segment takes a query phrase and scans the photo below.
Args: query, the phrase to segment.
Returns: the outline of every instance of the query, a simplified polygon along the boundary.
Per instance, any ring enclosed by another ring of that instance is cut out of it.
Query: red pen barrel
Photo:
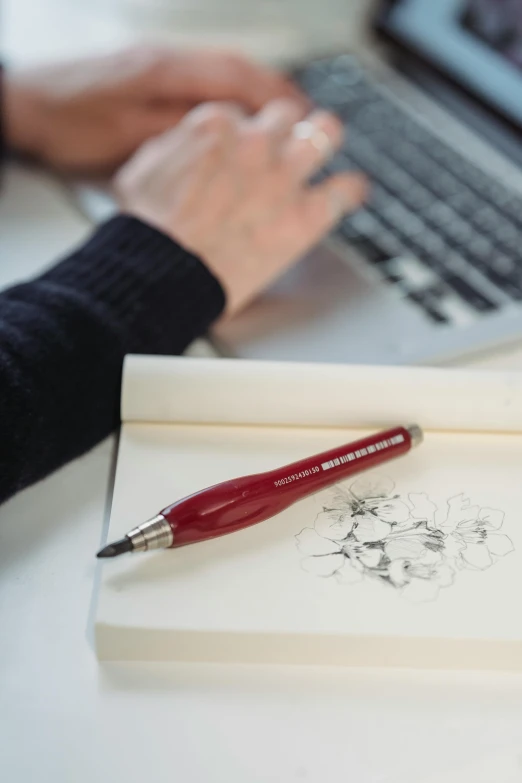
[[[230,480],[201,491],[179,501],[164,509],[161,514],[168,522],[174,533],[174,548],[231,533],[265,520],[279,513],[297,501],[360,472],[364,471],[407,453],[413,446],[412,438],[421,438],[420,428],[397,427],[380,433],[267,472]]]

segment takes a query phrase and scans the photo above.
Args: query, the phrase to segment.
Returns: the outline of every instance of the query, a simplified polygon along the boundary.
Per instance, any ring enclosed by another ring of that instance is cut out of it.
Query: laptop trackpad
[[[343,362],[400,361],[401,353],[408,352],[408,333],[429,328],[424,319],[414,308],[401,301],[399,295],[390,286],[374,281],[353,265],[346,263],[332,249],[322,246],[304,259],[281,279],[275,286],[234,319],[220,323],[214,331],[214,337],[218,348],[226,354],[245,358],[305,361]],[[386,323],[392,317],[394,322],[393,339],[387,336]]]

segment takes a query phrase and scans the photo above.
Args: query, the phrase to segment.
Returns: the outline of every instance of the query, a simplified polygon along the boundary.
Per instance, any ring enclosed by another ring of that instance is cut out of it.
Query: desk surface
[[[285,783],[296,780],[314,783],[349,779],[355,783],[421,783],[463,766],[455,781],[481,783],[480,770],[496,769],[495,783],[522,781],[517,755],[522,751],[522,678],[513,676],[408,673],[174,665],[113,664],[98,668],[90,639],[92,586],[96,568],[93,555],[100,541],[114,444],[109,440],[84,457],[0,508],[0,779],[19,782],[39,780],[43,783],[114,781],[160,783],[174,779],[189,783]],[[58,187],[40,175],[13,167],[9,172],[0,204],[0,285],[27,276],[41,268],[89,232],[89,224],[72,207]],[[6,4],[15,42],[20,39],[22,10],[42,5],[33,0],[14,0]],[[520,352],[495,359],[494,364],[522,367]]]

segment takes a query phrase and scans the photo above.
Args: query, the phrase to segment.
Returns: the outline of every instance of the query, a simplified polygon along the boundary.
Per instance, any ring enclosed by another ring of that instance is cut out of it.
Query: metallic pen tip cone
[[[411,440],[412,448],[416,447],[422,443],[424,439],[424,435],[422,430],[420,426],[416,424],[412,424],[406,428],[410,434]]]
[[[131,551],[134,549],[131,541],[126,535],[124,538],[107,545],[97,553],[97,558],[112,558]]]

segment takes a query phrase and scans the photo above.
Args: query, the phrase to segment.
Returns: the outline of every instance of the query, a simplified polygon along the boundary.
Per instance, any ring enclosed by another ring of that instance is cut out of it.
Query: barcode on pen
[[[404,435],[400,434],[388,439],[386,439],[364,448],[352,452],[324,463],[321,466],[324,471],[358,459],[398,444],[404,442]]]

